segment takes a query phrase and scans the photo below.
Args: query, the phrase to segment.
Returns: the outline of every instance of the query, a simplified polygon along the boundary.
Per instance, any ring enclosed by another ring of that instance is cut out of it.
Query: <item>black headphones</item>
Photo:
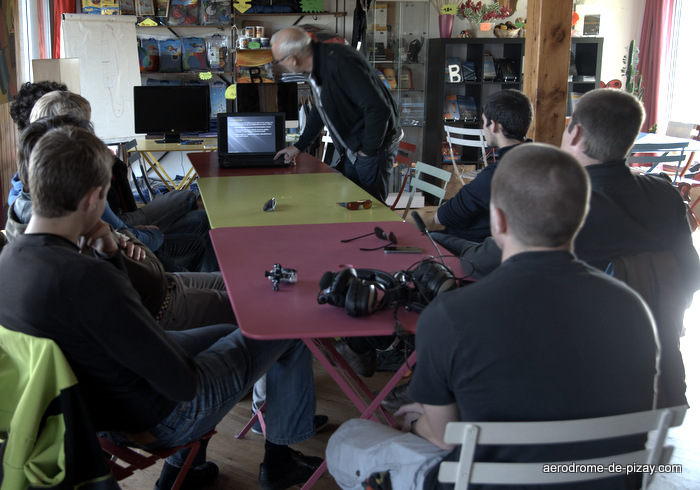
[[[374,269],[361,269],[347,268],[337,272],[326,271],[319,282],[320,289],[317,299],[320,304],[328,303],[335,306],[344,307],[348,315],[356,317],[368,315],[378,310],[392,306],[405,306],[416,311],[421,311],[438,293],[457,287],[457,281],[449,268],[433,260],[427,259],[420,262],[414,270],[403,270],[394,274]]]

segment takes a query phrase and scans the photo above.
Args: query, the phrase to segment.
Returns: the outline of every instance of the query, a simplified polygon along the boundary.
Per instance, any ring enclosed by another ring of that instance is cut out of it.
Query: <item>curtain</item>
[[[76,4],[75,0],[53,0],[53,16],[51,25],[52,37],[52,57],[55,59],[60,58],[61,38],[61,16],[65,13],[76,13]]]
[[[646,119],[642,127],[642,131],[646,131],[654,124],[666,120],[666,95],[669,89],[668,78],[661,76],[662,68],[670,65],[672,53],[673,20],[674,5],[677,0],[647,0],[645,6],[639,50],[639,71],[642,77],[642,84],[644,92],[642,101],[646,111]]]

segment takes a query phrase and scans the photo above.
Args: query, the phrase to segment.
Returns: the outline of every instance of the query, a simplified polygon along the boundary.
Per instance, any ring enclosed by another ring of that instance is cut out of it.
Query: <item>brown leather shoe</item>
[[[357,375],[365,377],[372,377],[376,371],[377,355],[376,350],[373,349],[363,354],[359,354],[352,350],[345,341],[335,343],[335,347],[337,351],[345,360]]]
[[[413,403],[413,401],[408,394],[409,381],[403,384],[395,386],[389,393],[381,403],[383,407],[391,412],[396,412],[401,406]]]

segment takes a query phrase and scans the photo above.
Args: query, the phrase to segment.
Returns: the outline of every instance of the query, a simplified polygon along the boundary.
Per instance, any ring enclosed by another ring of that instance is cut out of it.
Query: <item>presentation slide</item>
[[[227,131],[228,153],[232,154],[239,153],[252,153],[275,152],[275,122],[274,117],[262,116],[247,116],[243,117],[229,116],[227,119]]]

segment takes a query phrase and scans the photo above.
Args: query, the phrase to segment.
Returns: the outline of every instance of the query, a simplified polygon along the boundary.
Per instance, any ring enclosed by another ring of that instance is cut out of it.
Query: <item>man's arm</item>
[[[434,223],[458,229],[468,229],[477,215],[487,212],[490,200],[490,185],[494,170],[489,167],[485,167],[477,176],[473,181],[461,187],[455,196],[442,204],[437,210],[434,217]]]
[[[447,424],[454,421],[459,421],[459,417],[458,408],[456,403],[441,406],[416,403],[401,407],[396,413],[397,416],[404,416],[404,430],[409,430],[439,447],[448,450],[452,449],[456,446],[444,442],[444,437]]]

